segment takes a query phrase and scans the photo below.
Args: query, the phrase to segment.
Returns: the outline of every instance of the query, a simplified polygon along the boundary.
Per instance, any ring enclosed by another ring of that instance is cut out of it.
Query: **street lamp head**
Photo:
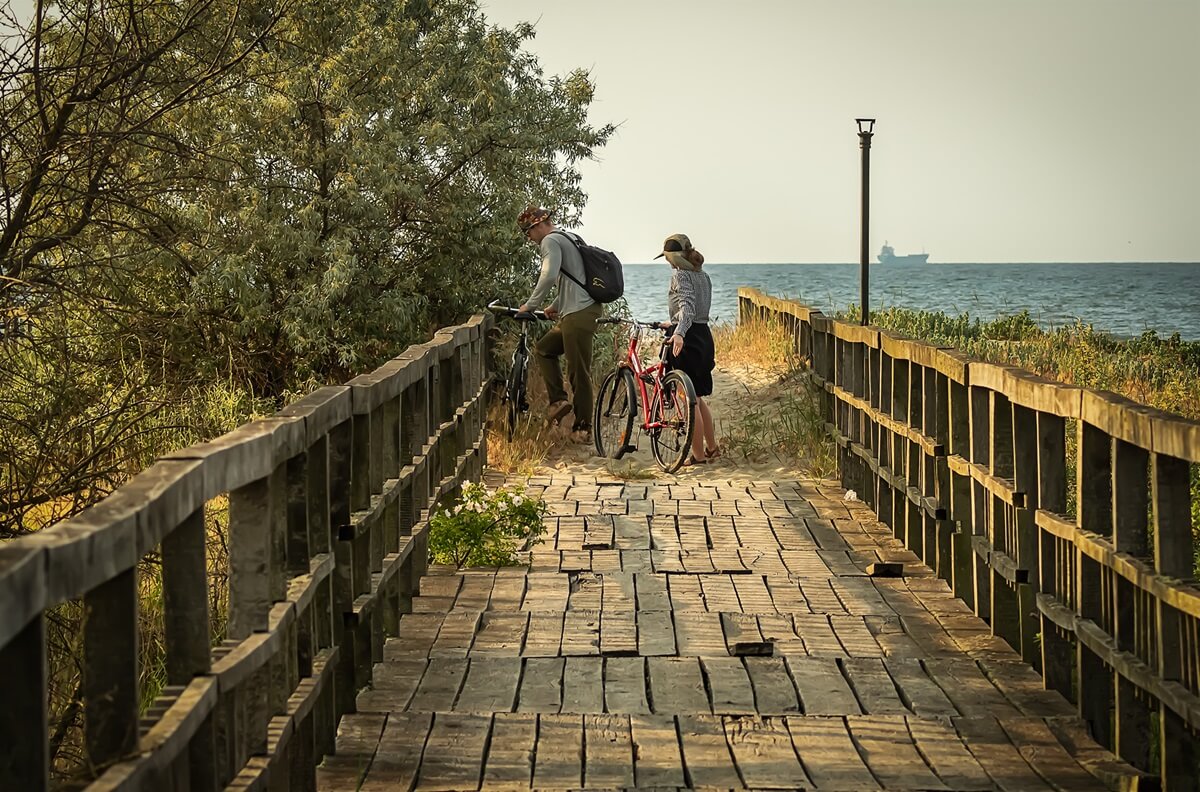
[[[858,130],[859,134],[872,134],[875,121],[873,118],[857,118],[856,122],[858,126]],[[864,123],[866,127],[864,130]]]

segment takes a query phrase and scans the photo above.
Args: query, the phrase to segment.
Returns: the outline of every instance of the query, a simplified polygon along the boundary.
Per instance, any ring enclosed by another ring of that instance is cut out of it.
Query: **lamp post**
[[[870,149],[875,119],[856,118],[862,154],[861,167],[861,238],[860,261],[860,285],[861,323],[864,327],[869,324],[869,209],[869,183]]]

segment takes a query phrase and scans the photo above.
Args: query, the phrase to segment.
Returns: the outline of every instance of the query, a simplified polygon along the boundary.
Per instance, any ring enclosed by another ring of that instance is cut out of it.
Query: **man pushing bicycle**
[[[520,307],[520,311],[536,311],[545,303],[552,287],[557,286],[557,296],[544,313],[557,324],[535,344],[534,354],[546,385],[550,403],[547,415],[549,423],[559,422],[573,410],[572,439],[580,443],[590,442],[593,387],[591,376],[594,337],[602,308],[582,286],[586,276],[582,256],[567,232],[556,229],[548,210],[533,205],[519,215],[517,223],[528,240],[539,247],[542,259],[540,275],[531,295]],[[568,401],[559,359],[565,355],[572,400]]]

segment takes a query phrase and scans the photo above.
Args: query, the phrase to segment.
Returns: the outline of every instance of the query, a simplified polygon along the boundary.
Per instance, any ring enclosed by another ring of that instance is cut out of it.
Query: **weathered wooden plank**
[[[556,713],[560,711],[562,703],[562,686],[564,666],[564,657],[536,657],[526,659],[524,672],[522,676],[516,709],[520,712],[539,712]]]
[[[978,761],[961,741],[954,729],[947,725],[948,721],[909,717],[907,721],[910,735],[918,749],[946,786],[953,790],[971,791],[994,790],[994,784]]]
[[[852,616],[830,615],[830,624],[839,641],[845,650],[851,657],[866,658],[877,658],[883,656],[883,650],[861,616]]]
[[[701,714],[682,714],[677,717],[679,733],[690,788],[706,788],[739,789],[743,786],[727,742],[724,726],[721,717]]]
[[[600,637],[601,619],[599,610],[568,610],[564,617],[561,652],[565,656],[599,655],[600,650]]]
[[[667,610],[661,611],[637,611],[638,645],[638,653],[643,656],[659,656],[676,654],[676,646],[675,627],[671,612]]]
[[[802,712],[794,685],[782,658],[770,657],[745,657],[744,662],[753,688],[756,711],[760,714],[793,714]]]
[[[474,640],[481,614],[476,611],[455,611],[444,615],[438,635],[430,651],[430,656],[462,658],[466,656]]]
[[[799,761],[784,717],[725,717],[724,722],[727,741],[746,786],[752,788],[777,789],[801,789],[809,786],[810,781]]]
[[[786,721],[793,745],[817,788],[843,789],[850,790],[879,788],[852,741],[842,718],[788,717]]]
[[[872,715],[905,715],[909,713],[881,660],[851,658],[843,661],[843,667],[847,678],[865,713]]]
[[[425,712],[451,711],[467,670],[467,660],[462,658],[439,658],[430,663],[409,706],[410,711]]]
[[[645,687],[646,674],[644,658],[638,657],[611,657],[604,660],[605,710],[610,713],[650,714],[650,710]]]
[[[368,773],[361,787],[362,792],[389,792],[396,789],[411,789],[417,777],[433,717],[427,713],[412,713],[394,712],[389,715]],[[354,789],[353,784],[329,789]]]
[[[674,612],[675,638],[679,654],[711,657],[728,655],[719,613],[702,613],[692,612],[688,613]]]
[[[530,615],[526,612],[486,612],[481,614],[479,626],[471,652],[473,656],[489,654],[515,657],[521,654]]]
[[[428,663],[427,658],[416,656],[409,656],[396,659],[390,659],[374,666],[371,687],[361,692],[357,698],[357,707],[360,712],[402,712],[407,708],[425,674]]]
[[[934,658],[924,662],[926,670],[942,689],[960,712],[976,715],[987,713],[998,715],[1014,715],[1019,714],[1015,707],[995,688],[973,661],[947,658]]]
[[[630,719],[635,761],[635,779],[638,787],[683,787],[686,783],[680,746],[674,718],[670,715],[632,715]]]
[[[959,735],[979,763],[998,785],[1005,790],[1028,790],[1040,792],[1052,789],[1029,765],[1009,739],[995,718],[990,716],[975,717],[959,717],[952,720]]]
[[[569,715],[543,714],[538,716],[538,736],[535,754],[533,788],[576,788],[581,785],[583,772],[583,727],[582,714]],[[598,665],[598,660],[588,661]]]
[[[462,688],[454,705],[454,710],[461,712],[508,712],[513,710],[522,670],[522,660],[517,657],[493,657],[474,655],[469,660],[469,666]]]
[[[561,713],[599,713],[604,711],[603,659],[598,657],[567,657],[565,663],[562,686],[563,691]]]
[[[857,699],[840,671],[836,661],[824,658],[788,657],[785,662],[799,695],[805,715],[834,715],[861,714],[861,710]]]
[[[565,614],[561,612],[534,612],[530,614],[522,653],[523,657],[552,657],[560,654]]]
[[[916,715],[927,717],[946,717],[961,714],[942,690],[925,672],[918,658],[892,657],[884,660],[884,664],[893,681],[898,689],[902,700]]]
[[[1032,717],[1007,717],[999,719],[999,723],[1021,755],[1044,778],[1052,779],[1055,787],[1068,792],[1080,792],[1096,789],[1097,779],[1080,765],[1059,742],[1042,718]]]
[[[343,716],[337,727],[336,754],[330,757],[317,769],[317,787],[324,792],[337,792],[341,790],[358,788],[376,753],[388,716],[379,712],[362,714],[350,714]]]
[[[862,758],[875,777],[884,788],[934,790],[948,789],[930,768],[918,751],[908,730],[905,717],[892,717],[863,716],[846,718],[846,723]]]
[[[585,747],[584,776],[584,785],[593,788],[609,787],[614,788],[632,787],[634,783],[634,759],[631,730],[628,717],[619,715],[584,714],[584,743]]]
[[[827,657],[845,657],[846,653],[830,625],[828,616],[819,614],[803,614],[798,613],[792,615],[796,634],[802,638],[809,655]]]
[[[756,713],[754,690],[748,674],[741,658],[731,657],[716,657],[706,656],[701,661],[707,679],[712,701],[712,711],[717,714],[752,714]]]
[[[419,792],[447,792],[464,789],[475,789],[480,785],[484,753],[491,727],[491,716],[480,714],[439,713],[435,717],[427,739],[415,789]]]
[[[537,727],[537,715],[530,713],[497,713],[493,719],[491,740],[488,749],[481,786],[484,790],[529,788],[533,777],[533,764]]]
[[[600,652],[605,655],[629,655],[636,654],[638,650],[638,633],[635,610],[630,609],[616,612],[605,610],[601,612],[600,643]]]
[[[711,713],[711,707],[699,658],[693,657],[647,657],[649,679],[650,697],[654,712],[660,714],[697,713]]]

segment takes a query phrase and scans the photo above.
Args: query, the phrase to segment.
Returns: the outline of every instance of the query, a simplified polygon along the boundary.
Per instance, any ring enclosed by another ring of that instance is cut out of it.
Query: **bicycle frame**
[[[634,330],[631,334],[625,362],[620,364],[633,372],[639,390],[642,419],[641,430],[646,431],[663,428],[667,425],[660,421],[651,422],[651,402],[647,389],[647,378],[652,380],[654,400],[662,398],[662,377],[667,368],[665,358],[666,343],[665,339],[660,352],[658,361],[648,366],[643,365],[639,352],[639,344],[643,328],[653,326],[648,324],[634,322]]]

